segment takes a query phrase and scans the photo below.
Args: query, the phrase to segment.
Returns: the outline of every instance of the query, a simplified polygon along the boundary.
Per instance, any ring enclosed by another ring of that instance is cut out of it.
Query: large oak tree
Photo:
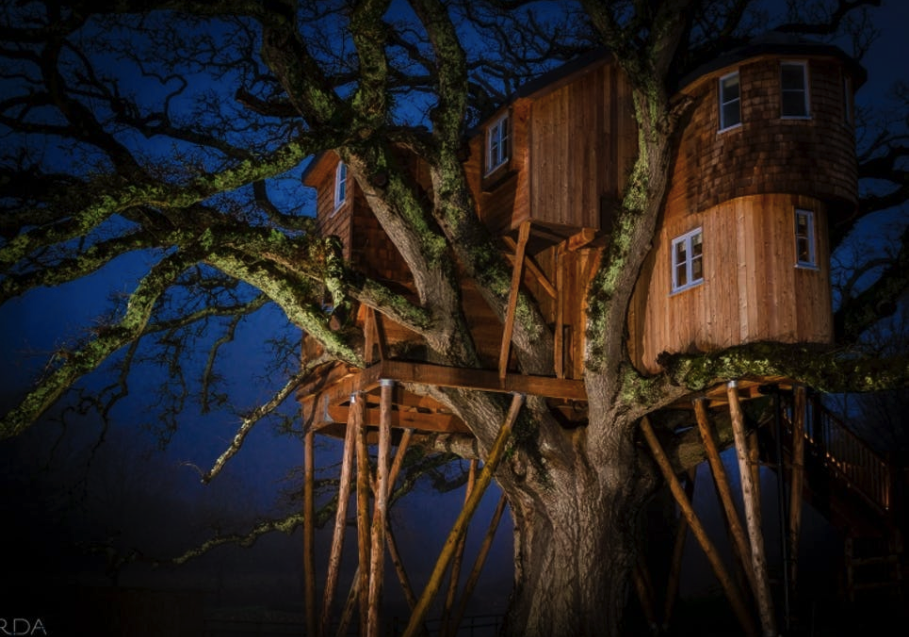
[[[289,323],[323,343],[325,355],[310,366],[333,360],[363,367],[362,336],[334,328],[325,303],[342,308],[348,299],[372,308],[424,337],[434,361],[465,368],[481,365],[460,301],[459,276],[470,276],[491,308],[504,318],[512,268],[478,220],[462,166],[466,132],[523,81],[584,50],[605,44],[632,84],[639,151],[588,298],[586,370],[590,423],[571,432],[561,427],[542,399],[529,397],[518,424],[519,440],[495,476],[509,501],[515,527],[515,586],[507,627],[513,635],[619,635],[634,562],[638,515],[659,482],[649,457],[634,443],[640,418],[693,391],[748,374],[786,376],[829,391],[860,391],[904,385],[909,375],[905,356],[865,356],[854,346],[884,310],[894,312],[909,275],[903,247],[874,271],[874,281],[843,297],[837,311],[837,345],[823,350],[765,343],[706,355],[670,357],[661,375],[644,377],[630,364],[624,341],[627,309],[661,211],[678,131],[690,104],[672,99],[679,77],[768,27],[825,38],[854,34],[862,46],[862,13],[874,0],[833,0],[772,14],[750,0],[626,0],[552,4],[505,0],[482,3],[435,0],[336,2],[279,0],[7,2],[0,16],[3,94],[0,118],[4,142],[0,167],[1,301],[89,276],[133,252],[145,255],[148,268],[107,320],[91,327],[80,342],[58,348],[33,388],[1,420],[2,438],[19,435],[113,356],[120,378],[91,403],[103,415],[127,393],[130,365],[148,347],[175,364],[200,333],[214,343],[199,395],[206,408],[219,400],[214,363],[239,321],[270,303],[280,308]],[[340,155],[413,273],[414,299],[339,262],[332,239],[319,237],[297,176],[311,157],[330,148]],[[854,219],[832,231],[834,249],[860,219],[906,199],[905,140],[885,128],[866,145],[859,174],[879,180]],[[524,374],[552,375],[553,335],[531,297],[522,294],[511,346]],[[470,426],[485,457],[509,406],[491,394],[452,389],[433,393]],[[288,398],[311,366],[280,376],[273,399],[243,419],[237,440],[206,476],[210,479],[239,447],[248,428]],[[401,145],[416,151],[430,167],[432,199],[423,198],[395,157]],[[167,428],[179,426],[179,391],[162,409]]]

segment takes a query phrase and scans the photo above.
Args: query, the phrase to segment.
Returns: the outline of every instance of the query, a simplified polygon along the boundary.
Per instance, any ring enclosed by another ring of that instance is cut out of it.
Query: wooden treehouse
[[[430,364],[418,335],[362,306],[355,319],[364,334],[364,358],[370,365],[362,371],[339,363],[320,366],[298,392],[307,426],[307,508],[312,508],[312,435],[317,433],[345,439],[338,515],[320,624],[325,635],[331,614],[352,472],[356,462],[360,568],[341,621],[345,624],[359,601],[362,634],[376,634],[385,542],[399,566],[391,532],[384,519],[387,496],[408,445],[432,434],[471,436],[467,426],[435,400],[405,389],[425,385],[515,393],[514,415],[523,394],[544,396],[561,419],[583,424],[587,412],[583,375],[585,292],[605,244],[637,149],[629,84],[608,55],[600,51],[563,66],[522,88],[472,134],[464,164],[482,222],[495,234],[514,267],[512,295],[520,285],[535,298],[554,330],[553,377],[521,375],[508,353],[513,307],[502,323],[467,279],[463,280],[463,305],[486,370],[458,369]],[[857,173],[852,116],[853,92],[864,80],[863,70],[837,48],[770,37],[722,57],[683,80],[678,94],[694,101],[674,162],[667,200],[645,268],[638,281],[627,320],[629,353],[641,372],[657,373],[660,352],[707,352],[754,341],[830,343],[833,337],[827,227],[853,212],[857,202]],[[784,378],[749,378],[680,402],[700,428],[717,484],[726,483],[710,423],[715,414],[729,413],[740,462],[748,526],[730,521],[730,536],[741,555],[765,633],[775,622],[766,564],[762,561],[760,520],[753,517],[757,494],[750,469],[765,461],[779,469],[792,489],[791,531],[798,537],[798,513],[803,492],[844,521],[861,484],[865,522],[843,523],[848,538],[883,537],[888,561],[900,553],[894,470],[810,398],[808,390]],[[340,237],[344,257],[357,268],[401,292],[412,291],[412,277],[401,255],[377,222],[357,184],[335,153],[327,152],[313,160],[302,179],[317,192],[317,217],[322,234]],[[771,393],[779,397],[771,436],[779,452],[760,456],[754,433],[744,430],[741,402]],[[686,501],[684,487],[666,461],[666,473],[686,522],[708,553],[715,552]],[[311,526],[308,532],[307,597],[312,634],[316,634]],[[721,564],[713,564],[744,625],[749,613]],[[400,158],[427,192],[431,189],[426,168],[402,151]],[[641,428],[658,461],[663,451],[648,419]],[[374,485],[368,471],[367,444],[377,444],[379,459]],[[638,582],[642,605],[655,622],[657,615],[643,580]],[[303,357],[316,357],[320,346],[304,336]],[[430,602],[408,593],[417,617]],[[485,461],[486,484],[496,463],[495,448]],[[374,489],[375,505],[371,531],[367,499]],[[397,445],[395,462],[390,462],[390,445]],[[472,513],[469,499],[461,515]]]

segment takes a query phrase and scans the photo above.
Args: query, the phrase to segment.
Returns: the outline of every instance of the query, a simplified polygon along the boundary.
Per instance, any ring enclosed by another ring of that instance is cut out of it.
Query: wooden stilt
[[[688,528],[687,518],[680,512],[672,554],[663,613],[663,626],[664,632],[668,630],[678,593],[682,561]],[[694,492],[696,476],[696,467],[689,471],[688,477],[684,489],[685,495],[690,503]]]
[[[449,585],[443,610],[441,620],[441,637],[447,637],[453,634],[450,629],[451,612],[456,598],[460,575],[460,571],[466,544],[466,534],[463,534],[458,543],[449,576]],[[477,460],[475,459],[470,462],[468,479],[465,491],[465,506],[475,485],[476,479]]]
[[[390,469],[388,479],[388,497],[391,498],[397,478],[403,464],[404,458],[409,447],[409,444],[414,433],[414,429],[409,428],[404,430],[401,439],[398,444],[394,460]]]
[[[451,621],[451,635],[457,635],[458,629],[465,614],[467,605],[478,580],[486,559],[491,548],[494,537],[500,522],[507,502],[504,493],[500,498],[484,539],[467,580],[457,609]]]
[[[499,380],[503,382],[506,376],[517,301],[521,283],[525,250],[530,231],[530,220],[522,222],[519,231],[519,237],[516,252],[509,298],[506,313],[499,365]]]
[[[565,378],[564,359],[564,307],[565,303],[564,282],[565,278],[564,274],[565,260],[564,247],[561,243],[555,251],[556,287],[556,311],[554,331],[554,356],[555,370],[557,378]]]
[[[315,568],[314,535],[314,432],[311,427],[304,436],[304,527],[303,531],[304,555],[305,602],[307,634],[316,635],[317,615],[315,597]]]
[[[761,523],[761,512],[755,489],[755,479],[749,457],[747,442],[744,425],[744,418],[739,400],[736,382],[732,381],[727,386],[727,394],[731,416],[736,451],[740,472],[746,521],[750,542],[752,565],[756,585],[755,596],[760,613],[763,632],[766,637],[776,636],[776,620],[770,588]]]
[[[642,553],[638,551],[636,562],[633,571],[633,581],[638,599],[642,609],[645,618],[652,633],[656,633],[660,624],[656,618],[654,595],[652,584],[644,557]]]
[[[488,455],[473,492],[458,517],[444,545],[433,571],[404,632],[402,637],[414,637],[422,624],[433,600],[441,585],[444,576],[461,536],[466,530],[472,516],[493,477],[495,471],[504,454],[513,425],[524,402],[524,395],[514,394],[509,412]]]
[[[672,468],[668,458],[658,440],[646,415],[641,422],[641,430],[656,461],[692,531],[700,544],[731,605],[734,612],[745,633],[750,637],[756,637],[757,631],[739,590],[727,571],[720,555],[704,529]]]
[[[326,637],[331,618],[331,608],[337,584],[347,520],[347,513],[350,497],[352,469],[356,442],[357,423],[355,417],[359,412],[355,409],[350,409],[349,414],[343,452],[336,514],[326,582],[320,624],[320,635]],[[355,400],[357,396],[351,395],[351,401]]]
[[[368,600],[368,637],[379,637],[381,601],[384,578],[384,560],[386,539],[385,535],[387,507],[389,487],[389,458],[391,438],[392,401],[395,381],[384,379],[380,381],[381,392],[379,436],[377,466],[377,479],[371,535],[370,566]]]
[[[804,485],[804,456],[805,434],[806,391],[804,386],[795,386],[792,426],[792,444],[790,498],[789,540],[790,556],[790,584],[793,591],[797,591],[797,572],[802,506],[802,497]]]
[[[751,552],[747,537],[735,505],[729,480],[722,461],[711,424],[706,409],[706,399],[700,398],[694,401],[696,417],[707,458],[724,512],[735,552],[742,565],[752,591],[757,591],[751,559]]]
[[[338,629],[335,633],[336,637],[344,637],[347,633],[348,627],[359,598],[359,587],[361,568],[357,567],[354,572],[353,579],[344,608],[340,617]]]
[[[366,397],[362,394],[358,394],[356,402],[351,406],[358,411],[357,421],[361,424],[357,427],[357,519],[358,543],[358,557],[359,563],[357,588],[359,602],[360,624],[360,635],[364,636],[368,635],[368,617],[370,549],[369,501],[371,479],[367,440],[367,428],[365,424]]]

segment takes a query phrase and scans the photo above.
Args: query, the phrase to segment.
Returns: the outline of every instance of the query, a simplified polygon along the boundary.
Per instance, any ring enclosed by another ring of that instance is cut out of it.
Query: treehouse
[[[505,441],[523,393],[542,397],[566,426],[586,423],[586,392],[583,377],[586,290],[606,246],[636,153],[637,135],[629,83],[608,54],[600,51],[567,64],[526,85],[469,136],[464,166],[479,217],[513,265],[511,297],[504,321],[486,303],[467,276],[462,277],[463,308],[485,369],[457,369],[434,364],[418,335],[362,306],[354,318],[364,334],[364,370],[337,363],[320,366],[298,391],[308,430],[346,439],[338,502],[346,502],[354,445],[360,463],[367,462],[366,441],[380,443],[375,487],[358,474],[358,528],[366,529],[365,497],[373,490],[378,517],[410,440],[436,433],[472,435],[466,425],[418,387],[449,387],[513,393],[516,399],[498,438]],[[627,318],[628,350],[633,363],[644,373],[658,373],[660,353],[708,352],[755,341],[830,343],[833,337],[828,228],[852,215],[857,204],[857,171],[853,124],[853,92],[864,80],[864,70],[835,47],[767,36],[716,60],[680,81],[675,99],[691,101],[671,168],[668,192],[648,256],[637,281]],[[735,431],[743,487],[758,465],[757,433],[745,440],[739,400],[759,396],[765,385],[791,402],[783,409],[777,401],[777,470],[792,480],[792,508],[799,512],[802,493],[822,484],[830,518],[841,517],[850,539],[884,536],[890,565],[901,550],[895,519],[896,470],[853,434],[802,387],[784,378],[752,378],[712,388],[670,406],[687,410],[686,427],[696,420],[718,486],[725,481],[715,441],[711,440],[708,410],[727,409]],[[357,269],[406,295],[415,292],[407,265],[374,216],[363,193],[336,154],[328,151],[312,161],[302,180],[317,191],[317,220],[322,233],[339,237],[345,258]],[[554,333],[552,376],[523,376],[508,351],[518,287],[533,295]],[[768,577],[757,561],[745,569],[768,634],[774,634]],[[640,428],[684,512],[685,498],[646,416]],[[748,516],[750,540],[729,528],[741,556],[763,552],[759,520],[752,507]],[[412,154],[400,149],[397,157],[426,195],[432,190],[427,168]],[[369,579],[366,544],[380,554],[383,524],[360,533],[361,576]],[[360,581],[361,614],[373,611],[373,582]],[[339,506],[332,556],[342,541],[346,513]],[[854,556],[847,542],[848,578],[869,559]],[[312,339],[304,338],[303,358],[313,358],[321,351]],[[501,450],[497,441],[483,461],[493,471]],[[399,450],[390,469],[388,455],[392,437]],[[799,513],[790,517],[791,532],[798,540]],[[323,623],[334,591],[330,574]],[[740,607],[732,589],[725,590],[733,606]],[[864,526],[855,522],[858,510],[865,510]],[[739,514],[723,500],[730,520]],[[746,509],[760,504],[744,494]]]
[[[628,318],[629,352],[641,371],[659,373],[657,358],[662,352],[707,352],[754,341],[829,343],[833,333],[827,227],[853,211],[858,198],[851,95],[864,78],[862,69],[835,47],[765,38],[720,59],[683,80],[678,95],[695,103],[675,158],[665,208],[650,255],[638,281]],[[471,135],[465,168],[481,221],[502,240],[503,250],[527,255],[521,279],[553,326],[556,340],[556,377],[574,379],[582,378],[585,290],[610,229],[637,147],[629,85],[608,55],[598,51],[547,74],[521,89]],[[341,239],[346,260],[392,287],[406,289],[411,278],[407,266],[372,214],[360,190],[337,155],[329,152],[314,160],[303,181],[317,190],[320,229]],[[492,369],[501,358],[503,324],[465,281],[464,303],[481,355]],[[384,337],[390,349],[414,348],[416,336],[387,323]],[[413,177],[429,191],[429,178],[420,162],[402,152],[399,159],[412,167]]]

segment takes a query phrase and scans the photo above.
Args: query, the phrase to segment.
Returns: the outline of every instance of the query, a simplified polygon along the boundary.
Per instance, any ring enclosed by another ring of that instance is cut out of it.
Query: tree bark
[[[622,438],[611,456],[596,462],[584,453],[583,432],[572,432],[572,453],[568,463],[548,462],[548,486],[535,490],[526,485],[506,486],[514,522],[515,587],[506,621],[505,634],[519,636],[594,636],[622,634],[623,613],[630,591],[631,574],[636,561],[635,532],[638,515],[649,494],[637,488],[642,481],[635,456],[637,452],[631,436]]]

